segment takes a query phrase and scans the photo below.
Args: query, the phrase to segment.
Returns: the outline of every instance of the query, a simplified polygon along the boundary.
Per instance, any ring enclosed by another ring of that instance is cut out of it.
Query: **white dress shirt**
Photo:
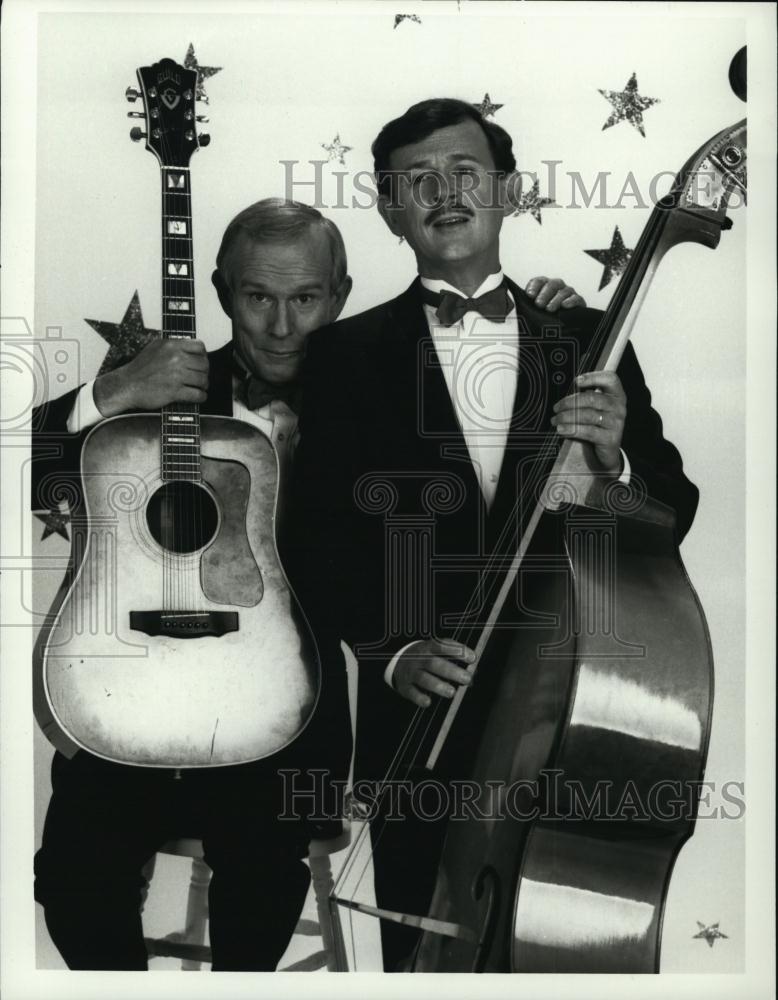
[[[515,305],[509,295],[511,309],[504,322],[493,322],[472,309],[450,328],[439,324],[434,306],[425,304],[424,311],[453,405],[488,509],[492,507],[505,451],[517,386],[519,354],[518,321]],[[504,279],[500,271],[488,276],[471,297],[476,298],[498,287]],[[442,280],[421,277],[423,286],[436,293],[447,291],[462,295],[456,288]]]

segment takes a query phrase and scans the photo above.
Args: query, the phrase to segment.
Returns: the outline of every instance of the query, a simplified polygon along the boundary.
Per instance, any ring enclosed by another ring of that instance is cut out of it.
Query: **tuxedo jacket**
[[[519,318],[519,374],[512,420],[495,498],[488,511],[433,344],[416,280],[403,294],[366,312],[318,331],[308,340],[300,430],[293,474],[291,521],[296,585],[312,615],[321,643],[333,645],[340,636],[354,648],[360,664],[356,775],[379,779],[415,707],[392,691],[382,678],[388,659],[408,642],[418,638],[451,636],[478,586],[484,560],[493,552],[515,515],[517,497],[527,490],[538,453],[548,438],[553,405],[568,393],[579,361],[603,314],[599,311],[580,307],[552,315],[538,308],[511,280],[508,284]],[[679,540],[689,530],[698,501],[698,489],[685,477],[678,449],[665,439],[632,345],[628,345],[618,370],[628,400],[622,447],[631,465],[631,483],[675,510]]]
[[[328,649],[326,658],[321,654],[322,680],[319,700],[314,717],[295,743],[277,755],[266,759],[269,767],[326,768],[337,780],[346,781],[351,757],[351,734],[345,666],[339,645]],[[71,510],[79,511],[83,504],[80,470],[80,456],[83,443],[91,427],[75,434],[67,432],[67,422],[79,388],[37,408],[33,413],[31,493],[33,509],[56,507],[61,500],[68,500]],[[209,354],[209,383],[207,399],[200,407],[201,415],[231,416],[233,411],[232,368],[232,341]],[[278,540],[282,562],[286,568],[283,539]],[[327,808],[330,812],[334,803],[328,801]]]

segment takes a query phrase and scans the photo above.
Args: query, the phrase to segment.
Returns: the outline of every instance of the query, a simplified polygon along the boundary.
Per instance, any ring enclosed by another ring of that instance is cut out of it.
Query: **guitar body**
[[[95,427],[84,443],[81,464],[85,509],[84,524],[74,527],[72,568],[35,647],[36,715],[48,738],[67,754],[79,747],[107,760],[145,766],[196,767],[238,764],[269,756],[295,739],[313,712],[318,692],[319,668],[314,642],[279,562],[275,539],[278,463],[272,443],[258,428],[226,417],[200,417],[201,482],[163,481],[160,472],[160,415],[115,416]],[[165,525],[174,513],[174,533]]]

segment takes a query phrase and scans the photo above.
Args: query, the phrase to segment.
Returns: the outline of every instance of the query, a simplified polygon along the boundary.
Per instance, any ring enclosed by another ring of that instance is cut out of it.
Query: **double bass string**
[[[504,579],[504,573],[499,565],[506,560],[506,553],[515,551],[525,529],[519,516],[520,511],[530,512],[535,508],[525,501],[539,498],[557,455],[558,438],[555,432],[549,432],[533,466],[528,480],[513,507],[486,565],[485,574],[489,587],[483,601],[479,597],[479,588],[475,589],[465,612],[476,612],[480,605],[485,605],[495,599]],[[661,210],[655,209],[639,240],[627,269],[587,348],[584,352],[576,372],[576,376],[592,370],[603,349],[612,329],[613,319],[630,293],[634,275],[644,260],[647,246],[659,233],[665,222]],[[461,625],[452,638],[471,646],[481,626],[477,625]],[[574,384],[567,391],[574,391]]]

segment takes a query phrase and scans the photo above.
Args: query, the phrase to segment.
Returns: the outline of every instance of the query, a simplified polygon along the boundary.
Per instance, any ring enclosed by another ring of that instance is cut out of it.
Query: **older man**
[[[664,437],[634,352],[628,345],[618,372],[587,373],[569,390],[580,359],[602,315],[594,310],[574,309],[551,320],[501,271],[500,238],[503,219],[512,212],[517,180],[511,136],[464,101],[438,98],[420,103],[383,127],[373,145],[381,215],[394,237],[403,236],[415,254],[418,276],[400,296],[316,334],[310,341],[294,504],[302,564],[320,632],[333,629],[355,647],[360,665],[354,781],[377,782],[435,720],[417,716],[437,698],[449,699],[471,680],[472,651],[448,640],[463,620],[471,622],[484,559],[509,533],[524,474],[550,433],[591,444],[593,467],[614,480],[638,475],[652,496],[675,509],[680,537],[689,529],[696,508],[698,492],[684,475],[679,453]],[[386,970],[395,969],[413,945],[414,934],[396,914],[425,917],[432,894],[445,824],[414,819],[405,809],[406,819],[374,823],[374,868]],[[477,607],[474,612],[481,621],[489,609]],[[427,550],[426,563],[410,555]]]
[[[283,808],[282,768],[324,768],[335,778],[346,779],[351,745],[344,665],[337,642],[323,656],[323,685],[316,715],[296,744],[269,759],[245,765],[181,771],[118,765],[79,750],[71,759],[55,752],[52,768],[52,794],[36,864],[36,899],[43,904],[50,934],[71,969],[146,969],[147,961],[140,916],[142,868],[166,840],[187,835],[203,838],[205,859],[214,872],[209,892],[210,934],[214,970],[273,970],[285,951],[302,908],[310,877],[303,859],[311,833],[307,823],[277,819]],[[64,477],[77,497],[80,448],[88,428],[105,417],[187,401],[201,404],[202,412],[227,415],[256,424],[272,441],[280,458],[282,485],[296,439],[300,370],[309,333],[339,317],[351,287],[343,241],[336,226],[307,205],[268,198],[242,211],[225,230],[212,280],[232,327],[232,341],[208,355],[201,341],[171,340],[151,342],[131,362],[48,404],[35,417],[34,495]],[[541,301],[555,308],[572,294],[562,283],[542,280],[532,286]],[[63,457],[54,462],[47,457],[47,433],[65,442]]]

